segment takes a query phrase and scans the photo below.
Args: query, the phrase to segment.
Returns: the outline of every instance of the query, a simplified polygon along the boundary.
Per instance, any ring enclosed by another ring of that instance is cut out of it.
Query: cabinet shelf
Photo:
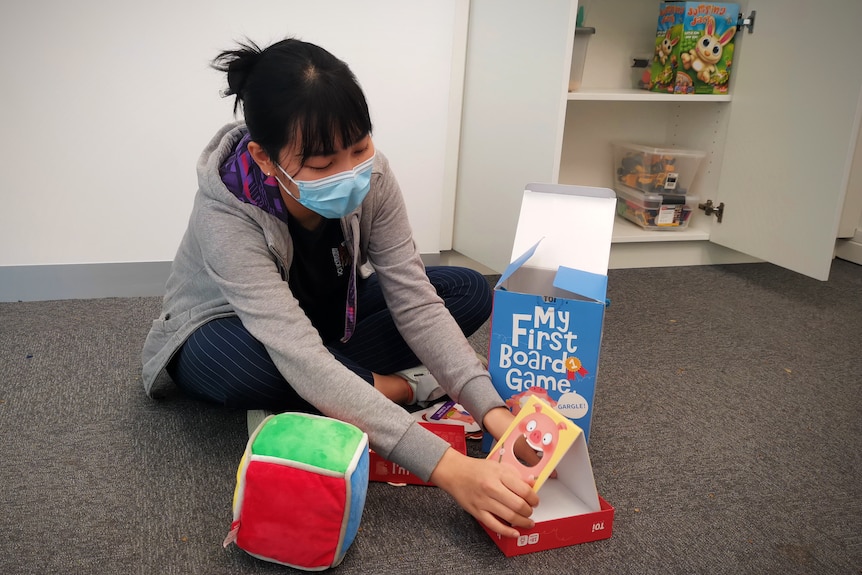
[[[691,95],[660,93],[636,89],[605,89],[583,88],[578,91],[568,92],[567,99],[571,101],[646,101],[666,102],[670,101],[677,102],[727,102],[731,100],[731,95],[709,95],[705,94]]]
[[[691,226],[683,230],[666,231],[646,230],[635,224],[618,216],[615,218],[612,239],[612,243],[639,243],[654,242],[677,241],[704,241],[709,239],[709,234],[708,230]]]

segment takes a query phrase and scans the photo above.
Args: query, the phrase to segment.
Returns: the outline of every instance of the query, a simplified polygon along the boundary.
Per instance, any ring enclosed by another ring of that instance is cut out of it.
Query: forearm
[[[432,480],[433,474],[448,451],[453,451],[450,447],[449,443],[417,424],[413,424],[408,430],[389,454],[388,459],[409,470],[425,481]]]
[[[497,407],[488,411],[485,415],[482,423],[485,430],[496,439],[500,438],[508,428],[511,423],[515,418],[509,409],[505,407]]]

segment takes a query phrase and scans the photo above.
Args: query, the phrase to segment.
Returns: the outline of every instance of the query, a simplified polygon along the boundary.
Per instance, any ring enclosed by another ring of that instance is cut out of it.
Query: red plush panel
[[[344,479],[322,475],[281,465],[251,460],[247,468],[237,544],[247,552],[283,563],[308,568],[332,566],[345,512],[346,500],[346,488]]]

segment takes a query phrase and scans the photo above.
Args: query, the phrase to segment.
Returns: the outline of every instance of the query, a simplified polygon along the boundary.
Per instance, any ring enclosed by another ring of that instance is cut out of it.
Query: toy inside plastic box
[[[512,556],[610,538],[612,534],[614,508],[598,495],[583,430],[537,397],[531,397],[490,452],[487,458],[515,467],[525,480],[535,479],[534,488],[540,497],[540,505],[534,509],[532,516],[536,526],[528,530],[521,529],[518,538],[504,537],[482,526],[505,555]],[[514,454],[514,446],[521,440],[530,448],[543,454],[539,463],[531,467],[520,461]],[[555,469],[558,473],[554,479],[550,477]]]
[[[598,368],[603,319],[606,302],[607,272],[617,197],[611,189],[580,186],[530,183],[524,190],[512,253],[513,259],[495,287],[489,339],[489,371],[495,388],[516,416],[529,397],[538,396],[580,427],[588,442]],[[490,436],[486,435],[482,446],[486,452],[490,447]]]
[[[679,195],[689,194],[701,161],[705,156],[704,152],[690,149],[654,147],[626,142],[613,142],[613,180],[617,190],[617,184],[621,184],[629,188],[650,194]]]
[[[647,193],[632,189],[622,184],[618,184],[614,187],[617,194],[617,214],[647,230],[670,231],[687,229],[689,223],[695,198],[691,196],[669,195]]]

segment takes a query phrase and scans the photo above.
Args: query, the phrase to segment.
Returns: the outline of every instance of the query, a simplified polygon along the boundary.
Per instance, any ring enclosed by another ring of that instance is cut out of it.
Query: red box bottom
[[[614,508],[599,495],[600,511],[552,520],[537,522],[533,529],[526,531],[522,531],[518,538],[503,537],[482,525],[484,529],[507,558],[524,554],[547,550],[611,538],[612,534]]]
[[[434,485],[422,480],[402,467],[385,459],[371,450],[369,462],[369,481],[422,485]],[[455,449],[461,453],[466,455],[466,439],[463,427],[449,424],[423,422],[418,423],[445,440]]]

